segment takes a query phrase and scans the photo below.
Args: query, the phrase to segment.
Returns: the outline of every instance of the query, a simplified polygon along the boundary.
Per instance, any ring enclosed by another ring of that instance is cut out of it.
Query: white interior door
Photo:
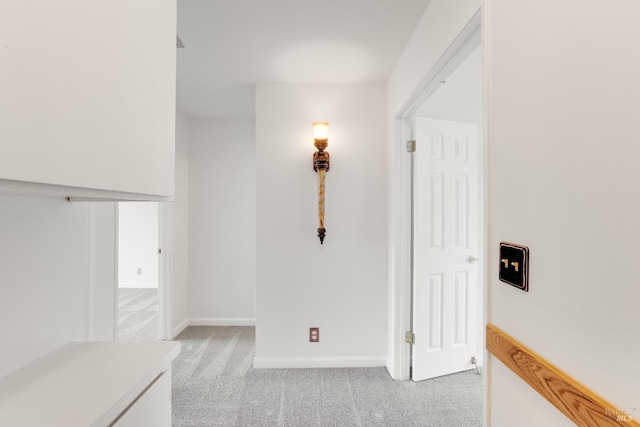
[[[414,135],[416,142],[414,178],[414,248],[413,331],[415,335],[415,343],[412,348],[413,379],[417,381],[453,373],[472,368],[471,359],[476,354],[478,291],[477,255],[478,251],[478,161],[477,126],[472,124],[422,118],[416,118],[414,122]]]

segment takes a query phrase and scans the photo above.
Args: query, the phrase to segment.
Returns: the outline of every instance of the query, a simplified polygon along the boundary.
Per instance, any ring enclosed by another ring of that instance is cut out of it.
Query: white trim
[[[113,242],[113,285],[111,289],[114,303],[113,311],[114,309],[112,322],[113,326],[111,330],[111,341],[117,341],[118,326],[119,318],[118,320],[119,304],[118,284],[119,270],[119,249],[118,245],[119,227],[119,203],[113,203],[113,209],[114,233],[112,244]]]
[[[411,226],[411,196],[410,192],[411,174],[411,156],[405,151],[405,140],[411,138],[408,119],[437,88],[442,80],[446,79],[481,42],[481,20],[482,10],[478,10],[454,40],[395,114],[392,124],[393,150],[395,161],[393,168],[393,200],[391,228],[392,238],[390,252],[391,291],[390,308],[391,317],[390,334],[395,338],[390,347],[386,365],[392,378],[396,380],[410,380],[410,347],[405,342],[405,332],[410,330],[411,314],[412,231]]]
[[[454,40],[399,109],[396,118],[410,118],[424,102],[435,92],[442,82],[446,80],[456,69],[481,43],[481,10],[478,10],[471,19]]]
[[[125,192],[121,191],[85,188],[53,184],[48,184],[0,179],[0,194],[11,194],[26,195],[48,197],[66,197],[71,202],[104,201],[173,201],[173,196],[167,196]]]
[[[119,288],[138,289],[154,289],[159,288],[158,282],[136,283],[130,282],[132,283],[123,282],[125,283],[119,283]]]
[[[393,337],[393,342],[389,351],[389,372],[394,380],[410,380],[409,360],[410,356],[410,347],[405,341],[405,332],[410,330],[411,302],[410,292],[411,288],[411,239],[412,235],[411,226],[411,204],[410,178],[411,156],[405,150],[404,141],[412,137],[406,133],[409,128],[405,123],[407,119],[396,117],[393,121],[394,152],[393,177],[392,237],[390,251],[391,294],[390,307],[391,318],[390,333]]]
[[[177,327],[172,330],[171,337],[170,339],[173,340],[189,326],[190,326],[189,320],[185,319],[184,321],[180,323]]]
[[[490,173],[491,167],[489,154],[491,150],[490,127],[491,120],[490,115],[489,80],[490,71],[488,58],[490,58],[490,46],[488,42],[491,26],[489,19],[489,13],[490,1],[483,2],[482,17],[483,74],[484,120],[483,150],[484,172],[484,238],[485,250],[484,271],[483,318],[485,324],[489,321],[490,297],[491,293],[490,278],[491,266],[490,262],[491,246],[491,186]],[[483,369],[483,426],[491,426],[490,396],[491,392],[490,377],[492,360],[485,345],[481,362]]]
[[[172,339],[172,306],[171,302],[172,298],[173,262],[173,207],[172,203],[164,202],[158,202],[158,248],[162,250],[158,257],[158,300],[159,308],[158,325],[159,339],[164,340]]]
[[[119,288],[118,284],[119,280],[119,271],[120,267],[119,258],[119,242],[120,220],[120,203],[116,202],[115,204],[115,225],[114,229],[115,235],[115,248],[114,260],[115,268],[114,298],[113,331],[114,341],[118,341],[119,315]]]
[[[94,206],[90,204],[87,208],[87,247],[86,251],[87,255],[87,267],[88,277],[87,284],[86,307],[85,341],[89,341],[94,339],[95,333],[94,311],[95,289],[95,241],[95,213]]]
[[[197,318],[193,319],[188,319],[189,326],[255,326],[255,318]]]
[[[335,358],[254,358],[253,368],[257,369],[286,369],[309,368],[352,368],[375,367],[385,367],[385,358],[350,357],[340,358]]]

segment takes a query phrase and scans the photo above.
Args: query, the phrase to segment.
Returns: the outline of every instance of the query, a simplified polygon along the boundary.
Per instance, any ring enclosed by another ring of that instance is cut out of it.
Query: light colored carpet
[[[120,341],[150,341],[158,339],[158,289],[123,288],[118,288],[118,322],[117,339]]]
[[[173,427],[233,426],[456,426],[482,426],[482,377],[471,371],[416,383],[392,381],[385,368],[312,369],[253,370],[252,364],[255,353],[254,327],[189,327],[176,338],[182,345],[182,352],[173,363]]]

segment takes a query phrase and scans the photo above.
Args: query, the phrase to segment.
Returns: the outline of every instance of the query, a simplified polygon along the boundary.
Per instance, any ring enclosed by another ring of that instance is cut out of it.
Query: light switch
[[[500,242],[500,249],[499,279],[504,282],[528,293],[528,271],[529,251],[528,247],[505,242]]]

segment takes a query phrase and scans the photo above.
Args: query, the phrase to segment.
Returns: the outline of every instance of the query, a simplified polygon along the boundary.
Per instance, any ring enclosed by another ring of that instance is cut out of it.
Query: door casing
[[[400,194],[391,202],[400,206],[392,222],[392,233],[397,236],[393,241],[391,259],[392,283],[390,291],[391,311],[390,325],[392,329],[390,333],[388,369],[392,377],[397,380],[410,380],[410,362],[411,352],[409,344],[404,341],[405,332],[411,330],[413,268],[412,263],[413,254],[412,241],[412,188],[411,179],[412,157],[405,149],[405,142],[412,139],[411,118],[428,97],[432,95],[443,81],[481,44],[481,10],[479,10],[465,27],[400,108],[393,119],[395,151],[402,151],[402,155],[394,166],[394,177],[400,184]],[[483,225],[479,228],[480,262],[486,262],[483,255],[484,237],[487,233],[486,209],[488,205],[484,202],[487,193],[486,164],[487,140],[485,136],[479,150],[480,164],[479,174],[482,184],[479,198],[483,207],[479,210]],[[483,292],[483,319],[486,319],[487,286]],[[486,267],[480,279],[482,283],[486,283]]]

